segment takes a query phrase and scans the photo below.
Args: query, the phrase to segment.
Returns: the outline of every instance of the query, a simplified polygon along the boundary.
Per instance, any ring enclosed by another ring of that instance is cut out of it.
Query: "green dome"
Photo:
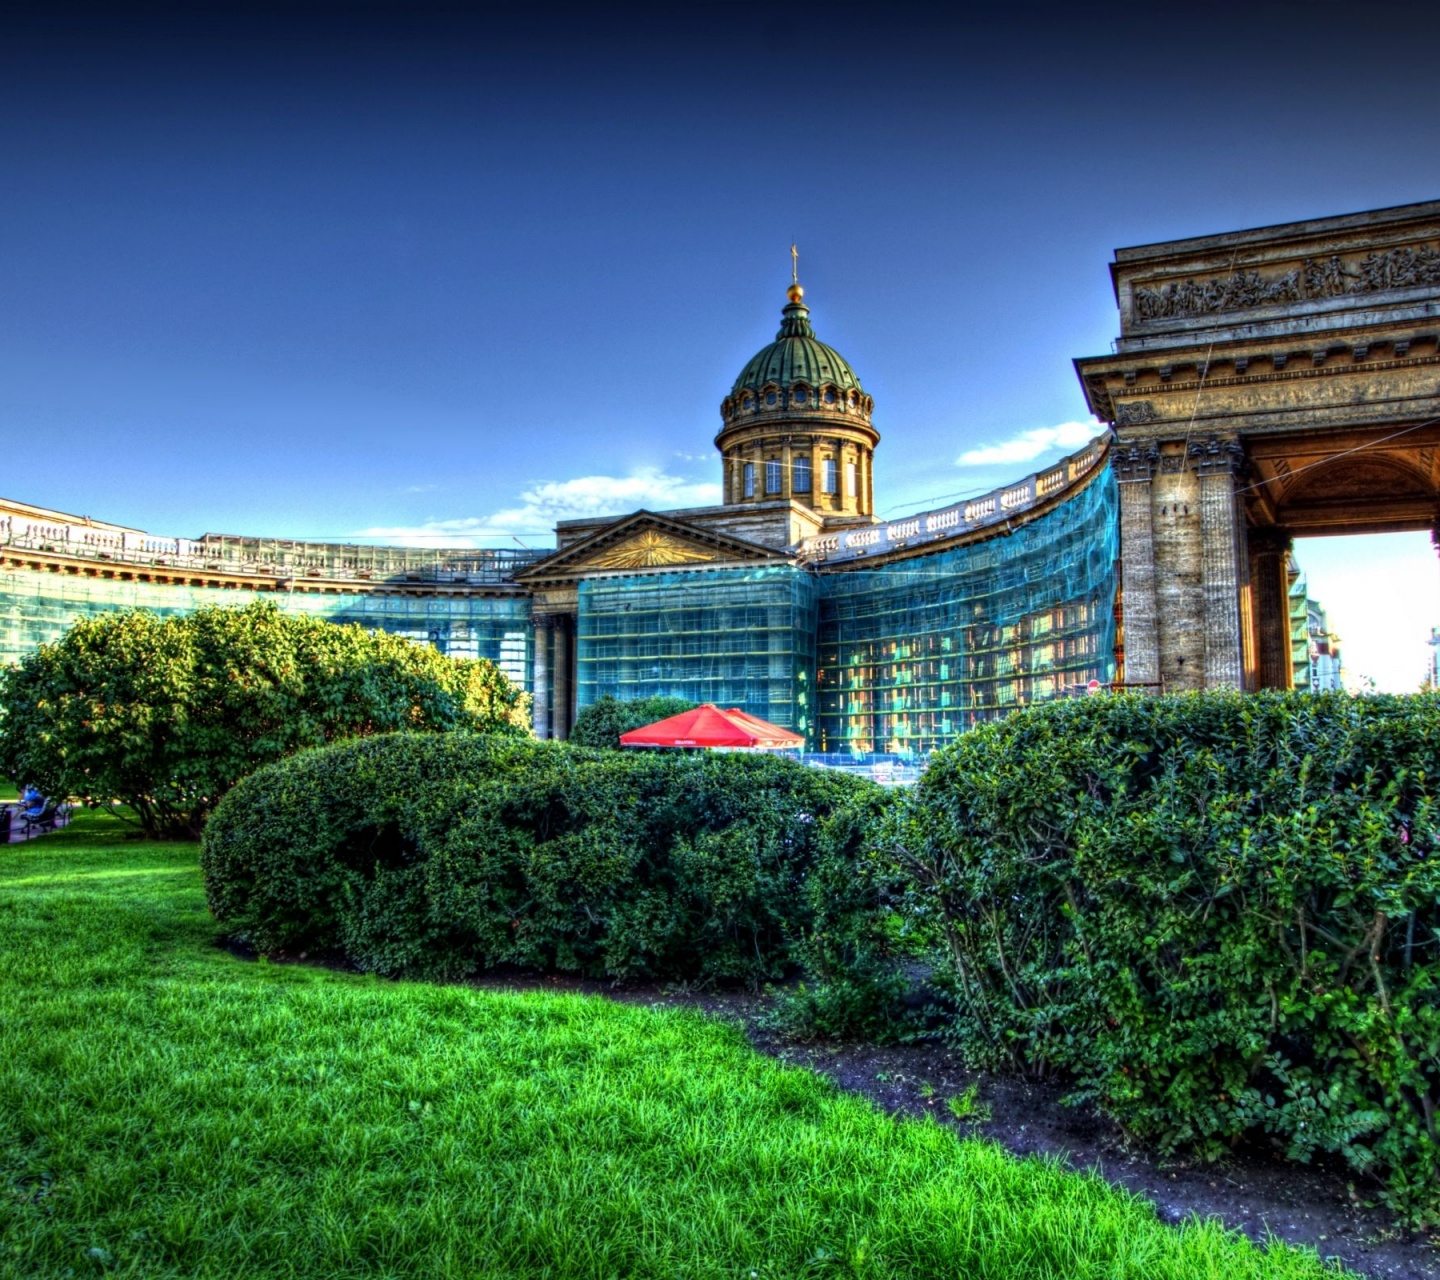
[[[808,308],[798,301],[793,301],[783,308],[783,320],[776,341],[759,351],[746,365],[735,382],[731,392],[732,397],[746,390],[758,392],[770,383],[785,389],[801,382],[817,388],[830,383],[840,391],[863,390],[857,376],[844,358],[832,348],[817,340],[810,325]]]

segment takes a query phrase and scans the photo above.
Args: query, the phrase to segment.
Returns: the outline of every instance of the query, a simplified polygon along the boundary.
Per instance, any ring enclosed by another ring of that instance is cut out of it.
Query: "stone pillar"
[[[1255,620],[1258,676],[1257,682],[1260,689],[1289,689],[1292,683],[1291,650],[1289,627],[1288,559],[1292,541],[1290,533],[1279,525],[1249,530],[1249,549]]]
[[[781,456],[781,497],[788,499],[793,497],[792,445],[788,438],[782,443]]]
[[[1119,491],[1122,618],[1124,631],[1124,681],[1128,684],[1158,684],[1161,676],[1157,618],[1155,556],[1152,503],[1152,483],[1160,452],[1153,442],[1143,449],[1140,445],[1117,446],[1112,460]]]
[[[571,672],[572,650],[571,638],[572,620],[569,616],[562,615],[555,618],[553,631],[554,643],[552,717],[552,736],[561,740],[567,739],[573,720],[572,710],[573,688]]]
[[[534,620],[534,646],[532,688],[532,720],[535,737],[542,740],[551,737],[549,657],[549,640],[551,619],[550,615],[535,615]]]
[[[1258,689],[1258,653],[1251,557],[1243,503],[1236,503],[1236,535],[1240,564],[1243,576],[1240,589],[1240,619],[1244,675],[1242,687],[1249,693]]]
[[[1193,443],[1188,450],[1199,477],[1202,554],[1202,586],[1204,601],[1204,688],[1241,688],[1244,683],[1244,646],[1241,629],[1240,596],[1242,574],[1236,514],[1235,475],[1243,459],[1243,450],[1236,441],[1222,441],[1212,438],[1207,443]]]

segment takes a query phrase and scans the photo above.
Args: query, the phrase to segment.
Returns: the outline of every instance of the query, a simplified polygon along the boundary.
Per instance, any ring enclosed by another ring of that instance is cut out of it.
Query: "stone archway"
[[[1440,506],[1440,201],[1118,251],[1112,269],[1122,325],[1114,354],[1075,361],[1093,412],[1113,425],[1120,492],[1124,681],[1151,688],[1288,687],[1290,683],[1286,562],[1293,537],[1435,528]]]

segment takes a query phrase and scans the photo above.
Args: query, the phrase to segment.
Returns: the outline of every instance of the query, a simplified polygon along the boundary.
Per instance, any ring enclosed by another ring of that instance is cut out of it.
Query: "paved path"
[[[3,806],[3,812],[0,812],[0,836],[4,836],[2,842],[18,842],[47,833],[34,828],[27,837],[25,830],[25,821],[21,814],[18,806],[12,802]],[[68,821],[68,816],[57,820],[56,829],[62,828]]]

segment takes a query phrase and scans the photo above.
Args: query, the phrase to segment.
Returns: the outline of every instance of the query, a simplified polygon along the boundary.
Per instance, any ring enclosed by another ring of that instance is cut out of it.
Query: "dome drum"
[[[829,518],[854,520],[874,517],[872,455],[880,436],[871,423],[873,401],[844,357],[815,338],[798,285],[792,285],[777,338],[749,360],[720,406],[723,425],[715,441],[723,459],[724,501],[727,505],[794,500]]]

